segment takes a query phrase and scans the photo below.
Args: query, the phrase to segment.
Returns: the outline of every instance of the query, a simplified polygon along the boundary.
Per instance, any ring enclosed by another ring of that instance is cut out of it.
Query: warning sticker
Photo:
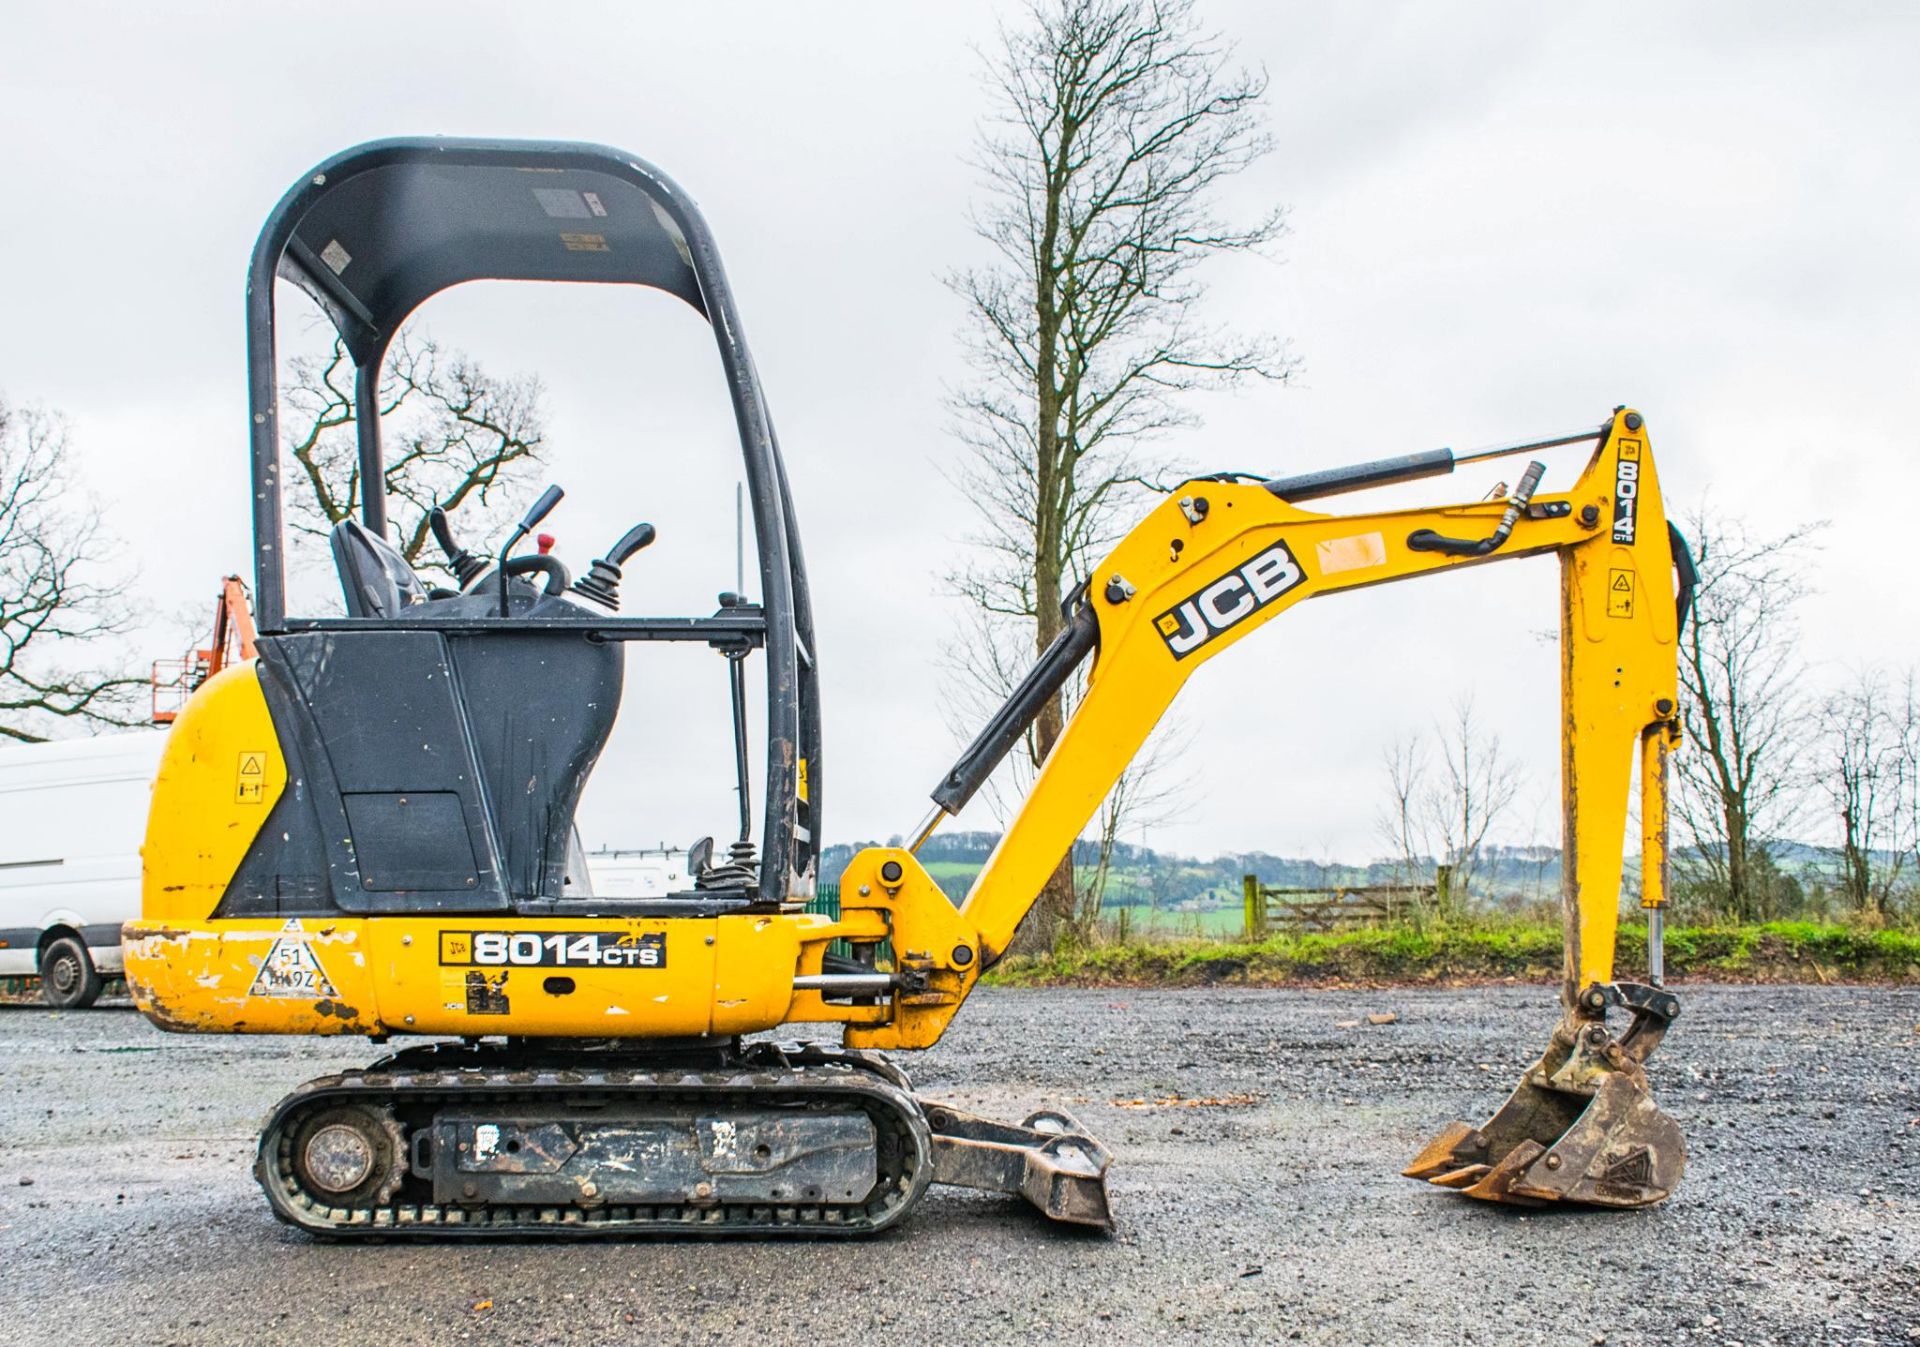
[[[563,188],[533,188],[532,193],[547,216],[551,218],[576,219],[591,219],[588,207],[579,192]]]
[[[1385,565],[1386,557],[1383,535],[1378,531],[1319,541],[1316,546],[1320,572],[1326,575]]]
[[[334,998],[338,994],[310,945],[298,919],[290,919],[265,956],[249,991],[250,996],[304,999]]]
[[[336,238],[328,242],[318,255],[336,276],[342,274],[351,261],[352,257]]]
[[[596,217],[606,217],[608,213],[606,208],[597,194],[593,192],[584,192],[580,194],[589,211]]]
[[[1615,568],[1609,571],[1607,614],[1610,618],[1632,618],[1634,610],[1635,576],[1631,569]]]
[[[566,250],[573,252],[610,252],[605,235],[594,233],[583,233],[563,232],[559,236]]]
[[[508,974],[504,972],[490,978],[484,973],[476,970],[465,974],[466,1012],[473,1015],[505,1015],[510,1013],[510,999],[505,989]]]
[[[262,803],[264,798],[265,763],[267,755],[265,751],[248,751],[240,753],[236,775],[236,789],[235,798],[237,803]]]

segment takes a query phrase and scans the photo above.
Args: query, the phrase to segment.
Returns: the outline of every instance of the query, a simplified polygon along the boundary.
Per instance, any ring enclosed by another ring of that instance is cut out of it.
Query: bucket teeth
[[[1482,1167],[1485,1171],[1476,1183],[1461,1190],[1465,1196],[1487,1201],[1506,1202],[1523,1205],[1539,1205],[1539,1199],[1516,1192],[1515,1184],[1547,1150],[1537,1141],[1525,1140],[1516,1145],[1493,1167]]]
[[[1456,1122],[1450,1124],[1428,1143],[1403,1172],[1406,1177],[1431,1180],[1444,1186],[1457,1186],[1450,1183],[1444,1183],[1441,1176],[1460,1172],[1465,1158],[1484,1151],[1484,1139],[1465,1123]]]
[[[1503,1106],[1479,1130],[1457,1122],[1449,1125],[1422,1150],[1404,1173],[1477,1199],[1530,1206],[1562,1202],[1614,1207],[1644,1207],[1663,1201],[1677,1186],[1685,1166],[1685,1144],[1677,1124],[1654,1103],[1638,1070],[1606,1072],[1590,1094],[1553,1088],[1537,1068],[1530,1071]]]
[[[1438,1186],[1456,1189],[1468,1188],[1489,1171],[1490,1166],[1483,1164],[1472,1164],[1430,1176],[1429,1181]]]

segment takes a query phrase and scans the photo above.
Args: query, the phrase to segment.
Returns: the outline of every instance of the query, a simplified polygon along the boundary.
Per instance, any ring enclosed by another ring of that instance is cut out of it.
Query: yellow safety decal
[[[798,801],[803,804],[809,803],[808,763],[804,757],[798,760],[797,791]]]
[[[265,786],[266,750],[243,751],[239,756],[236,777],[235,799],[237,803],[260,803],[264,801]]]
[[[1632,618],[1634,611],[1635,573],[1630,569],[1612,568],[1609,573],[1607,612],[1610,618]]]

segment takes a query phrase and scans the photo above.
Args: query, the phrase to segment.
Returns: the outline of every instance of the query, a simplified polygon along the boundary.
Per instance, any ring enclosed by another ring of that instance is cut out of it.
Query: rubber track
[[[852,1054],[838,1055],[773,1071],[750,1066],[713,1070],[584,1069],[576,1063],[453,1070],[370,1069],[310,1080],[277,1104],[262,1130],[254,1172],[280,1220],[328,1238],[595,1237],[645,1235],[728,1238],[746,1236],[854,1237],[876,1233],[898,1222],[915,1206],[933,1177],[931,1132],[919,1104],[893,1074]],[[408,1174],[393,1201],[377,1206],[341,1208],[313,1195],[295,1178],[291,1142],[308,1112],[338,1103],[359,1102],[392,1108],[400,1118],[430,1113],[443,1104],[517,1107],[606,1101],[610,1099],[764,1107],[769,1101],[807,1100],[864,1110],[875,1122],[882,1172],[866,1200],[858,1203],[695,1203],[644,1206],[585,1202],[562,1207],[419,1201],[431,1181]]]

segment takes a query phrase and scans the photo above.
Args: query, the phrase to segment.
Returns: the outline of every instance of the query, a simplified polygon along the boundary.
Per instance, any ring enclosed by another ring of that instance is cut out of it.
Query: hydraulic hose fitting
[[[1507,507],[1493,533],[1479,540],[1451,538],[1430,529],[1416,530],[1408,536],[1406,544],[1410,550],[1439,552],[1459,556],[1483,556],[1492,553],[1504,544],[1523,512],[1527,509],[1545,471],[1545,463],[1534,459],[1529,465],[1509,499]]]

